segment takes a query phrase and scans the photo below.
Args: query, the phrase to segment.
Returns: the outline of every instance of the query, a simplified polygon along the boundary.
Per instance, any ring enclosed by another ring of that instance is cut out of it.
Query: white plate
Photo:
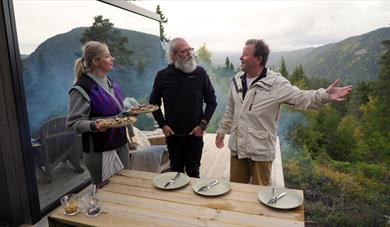
[[[230,191],[231,190],[231,186],[229,182],[227,180],[223,180],[217,179],[220,183],[216,185],[215,185],[208,190],[206,192],[205,190],[199,191],[200,188],[207,185],[215,179],[199,179],[196,183],[192,188],[195,193],[206,196],[216,196],[224,194]]]
[[[267,204],[268,202],[272,197],[272,189],[271,187],[267,187],[258,193],[258,199],[264,204],[270,207],[276,208],[279,209],[290,209],[295,208],[299,206],[303,203],[303,198],[301,195],[294,191],[289,189],[283,188],[277,188],[276,190],[276,194],[279,195],[284,192],[288,193],[283,197],[274,203],[272,204]]]
[[[177,172],[167,172],[156,176],[153,180],[152,182],[155,187],[166,190],[176,189],[184,186],[188,184],[190,180],[190,178],[184,173],[180,173],[179,178],[178,176],[174,183],[169,184],[168,186],[164,188],[164,185],[176,176]]]

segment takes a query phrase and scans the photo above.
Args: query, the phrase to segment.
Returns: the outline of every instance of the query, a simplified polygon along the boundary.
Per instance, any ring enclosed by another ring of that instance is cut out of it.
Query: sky
[[[269,44],[271,51],[285,51],[318,46],[338,42],[349,37],[363,34],[382,27],[390,27],[390,1],[280,1],[251,1],[247,0],[237,1],[208,1],[204,0],[192,1],[138,1],[134,3],[153,12],[158,4],[168,19],[168,23],[164,24],[166,35],[171,38],[178,37],[184,37],[195,48],[200,48],[204,43],[211,52],[240,52],[246,40],[250,38],[262,38]],[[15,13],[20,50],[21,54],[30,54],[41,43],[54,35],[67,32],[76,27],[92,25],[93,17],[97,15],[102,15],[110,20],[117,27],[158,35],[159,31],[157,22],[94,0],[14,0]]]

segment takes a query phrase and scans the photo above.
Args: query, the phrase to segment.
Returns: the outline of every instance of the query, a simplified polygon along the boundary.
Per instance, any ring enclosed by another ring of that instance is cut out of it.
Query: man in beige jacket
[[[301,90],[294,86],[285,78],[265,67],[270,51],[268,45],[262,40],[251,39],[246,42],[240,59],[242,71],[235,76],[229,90],[228,101],[225,113],[218,126],[216,140],[216,146],[220,148],[224,147],[224,135],[230,132],[230,137],[228,146],[231,151],[231,161],[230,180],[234,182],[258,184],[263,185],[270,185],[270,178],[272,167],[272,163],[275,157],[275,146],[277,134],[277,128],[279,117],[279,112],[281,104],[287,104],[301,110],[317,108],[321,107],[324,103],[331,101],[342,101],[347,94],[352,90],[352,86],[338,87],[339,80],[337,80],[326,89],[310,90],[309,91]]]

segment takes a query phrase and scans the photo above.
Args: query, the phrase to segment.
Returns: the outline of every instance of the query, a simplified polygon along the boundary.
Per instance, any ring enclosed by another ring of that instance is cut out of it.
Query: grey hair
[[[173,55],[177,52],[176,47],[177,42],[180,41],[184,40],[183,38],[179,37],[172,39],[168,44],[167,48],[167,52],[166,53],[167,59],[169,64],[174,64],[175,60],[173,59]]]
[[[269,56],[270,50],[268,44],[265,43],[264,40],[260,39],[250,39],[246,41],[245,45],[248,45],[253,44],[255,47],[255,51],[254,56],[256,57],[260,57],[262,58],[261,65],[262,66],[264,67],[266,64]]]

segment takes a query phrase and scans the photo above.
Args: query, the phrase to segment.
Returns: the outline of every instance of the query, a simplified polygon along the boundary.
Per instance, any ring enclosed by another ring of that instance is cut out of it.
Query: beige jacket
[[[238,92],[233,82],[229,91],[228,102],[226,108],[225,113],[218,126],[217,133],[226,134],[231,133],[228,146],[231,150],[233,155],[238,155],[239,158],[248,158],[255,161],[273,161],[275,157],[275,147],[279,117],[279,113],[281,104],[288,104],[297,109],[304,110],[312,108],[318,108],[325,103],[330,101],[325,89],[311,90],[307,91],[301,90],[294,86],[285,78],[279,74],[268,69],[266,77],[261,79],[249,87],[243,101],[242,96],[242,92]],[[240,72],[235,77],[238,81],[237,85],[242,86],[239,78],[244,72]]]

